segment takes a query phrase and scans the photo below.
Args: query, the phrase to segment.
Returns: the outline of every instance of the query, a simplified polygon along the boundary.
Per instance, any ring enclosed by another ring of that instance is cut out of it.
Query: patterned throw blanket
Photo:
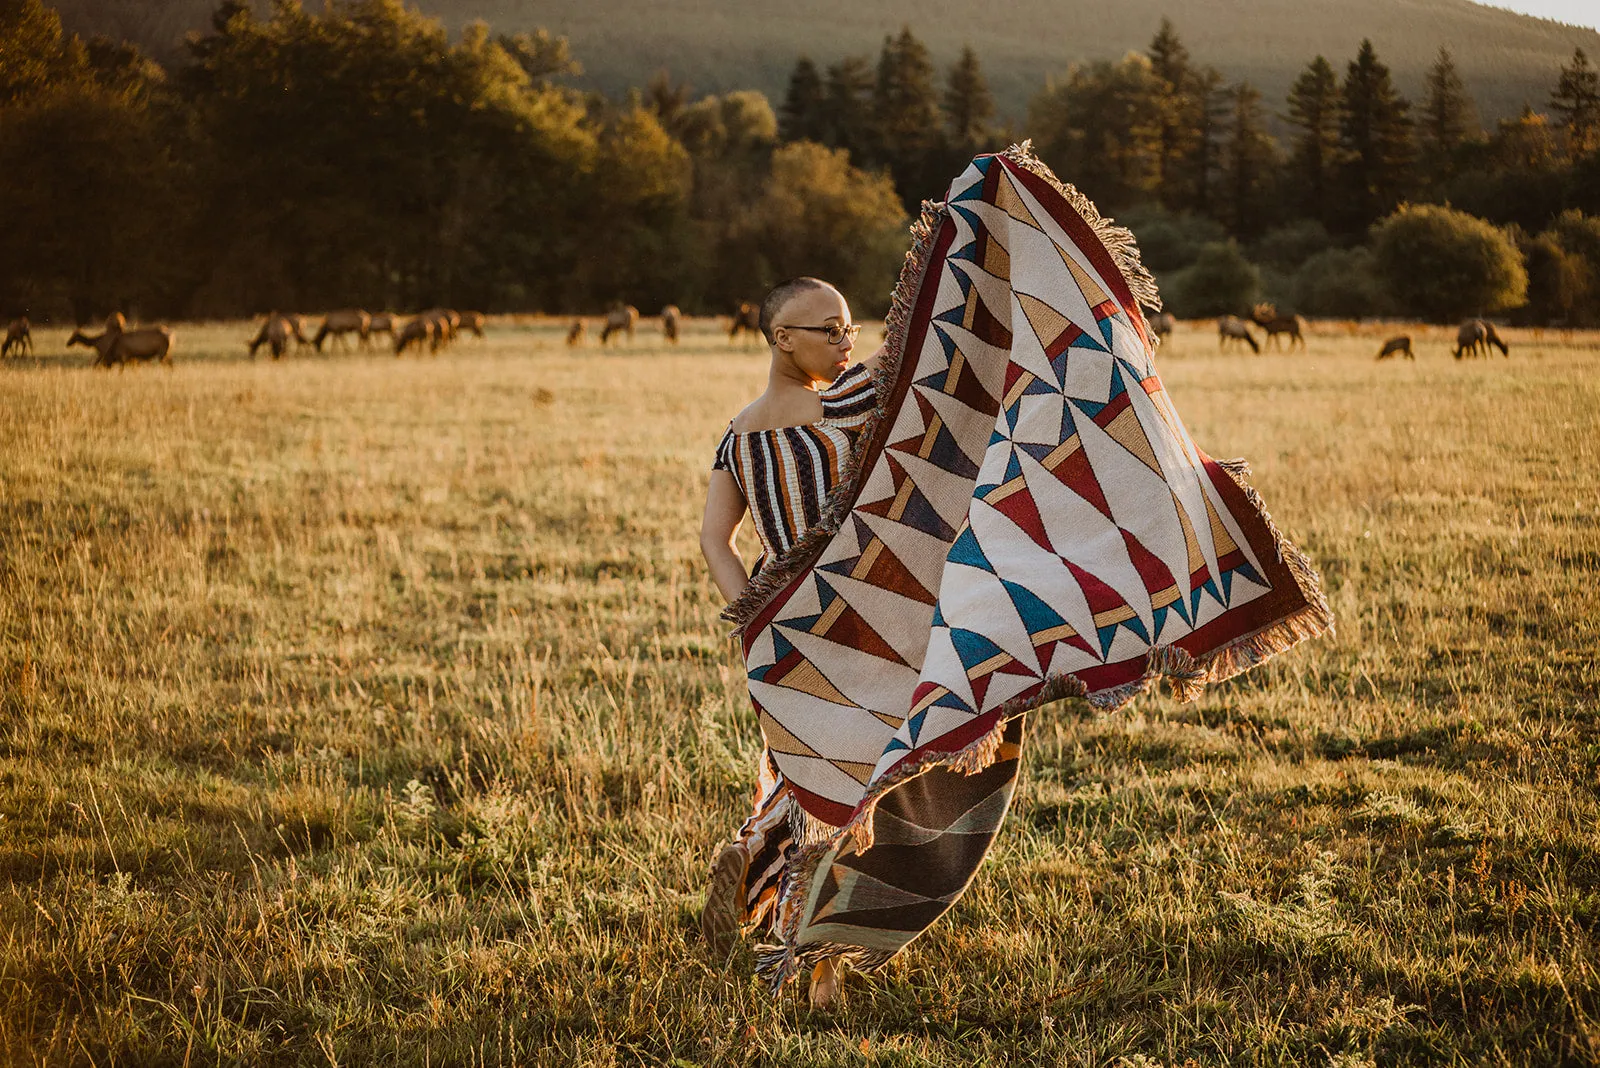
[[[1314,570],[1273,525],[1237,463],[1218,463],[1195,447],[1162,385],[1140,305],[1160,305],[1127,231],[1111,226],[1079,192],[1062,184],[1023,146],[975,160],[917,225],[889,319],[878,409],[819,525],[757,578],[726,615],[740,627],[751,695],[768,743],[794,794],[792,820],[800,847],[778,909],[778,946],[762,947],[757,967],[776,986],[819,958],[839,954],[863,970],[883,964],[952,906],[972,880],[1002,822],[1016,785],[1026,710],[1073,695],[1100,709],[1116,708],[1162,677],[1186,698],[1332,626]]]

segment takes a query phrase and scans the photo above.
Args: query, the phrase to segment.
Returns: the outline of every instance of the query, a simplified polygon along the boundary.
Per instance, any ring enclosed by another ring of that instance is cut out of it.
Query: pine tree
[[[942,127],[935,81],[935,69],[926,47],[905,26],[897,37],[886,37],[881,51],[873,93],[873,118],[881,162],[886,163],[904,200],[913,206],[925,195],[935,195],[937,190],[925,188],[929,161],[940,140]]]
[[[1356,59],[1350,62],[1341,90],[1340,144],[1343,157],[1337,185],[1337,218],[1349,232],[1358,231],[1392,210],[1405,198],[1413,155],[1408,103],[1395,90],[1387,67],[1378,60],[1370,40],[1363,40]]]
[[[823,142],[827,139],[826,96],[821,74],[810,58],[802,55],[798,60],[791,75],[784,101],[780,109],[780,139],[786,142],[801,140]]]
[[[1185,174],[1188,197],[1187,205],[1202,214],[1214,214],[1214,191],[1220,163],[1220,142],[1225,129],[1228,109],[1223,76],[1215,68],[1207,67],[1196,72],[1190,77],[1188,91],[1192,101],[1190,113],[1192,138],[1188,154],[1179,164],[1180,171]]]
[[[1153,73],[1160,83],[1159,105],[1160,121],[1158,158],[1158,182],[1161,200],[1169,206],[1175,206],[1183,200],[1185,191],[1180,188],[1180,159],[1194,147],[1194,129],[1192,121],[1196,103],[1190,92],[1193,72],[1188,51],[1181,41],[1170,19],[1164,17],[1147,53]]]
[[[870,96],[875,82],[868,61],[861,57],[847,57],[827,67],[823,109],[824,143],[831,147],[844,148],[858,166],[871,166],[880,162],[871,151],[875,141]]]
[[[1289,173],[1301,213],[1325,222],[1329,219],[1331,183],[1339,152],[1340,99],[1336,74],[1326,59],[1319,55],[1302,71],[1289,92],[1287,121],[1301,130],[1294,139]]]
[[[950,139],[965,154],[976,148],[986,134],[989,121],[994,117],[994,104],[975,51],[969,45],[963,47],[960,57],[948,72],[943,103]]]
[[[1222,214],[1236,236],[1247,238],[1259,235],[1268,216],[1269,200],[1268,191],[1277,155],[1276,144],[1266,130],[1261,93],[1247,81],[1229,88],[1225,94],[1229,110],[1227,135],[1222,147],[1222,186],[1226,199]]]
[[[873,108],[878,132],[891,159],[919,155],[932,145],[940,128],[934,66],[927,49],[911,32],[908,26],[896,37],[886,37],[880,56],[873,96]]]
[[[1418,131],[1423,169],[1436,186],[1456,174],[1462,145],[1477,131],[1475,109],[1466,92],[1449,48],[1441,46],[1426,78],[1426,95],[1421,111]]]
[[[1590,63],[1582,48],[1576,48],[1571,63],[1562,66],[1556,89],[1551,93],[1551,107],[1560,117],[1565,133],[1569,155],[1576,160],[1600,147],[1600,75]]]

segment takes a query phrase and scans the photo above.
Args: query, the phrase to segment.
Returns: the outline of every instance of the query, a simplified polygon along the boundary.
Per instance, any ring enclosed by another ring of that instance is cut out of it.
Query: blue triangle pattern
[[[975,666],[984,662],[1002,651],[996,644],[973,631],[953,627],[950,632],[951,640],[964,668],[969,670]]]
[[[1065,621],[1058,613],[1036,595],[1022,586],[1006,580],[1001,581],[1011,598],[1020,618],[1031,635],[1062,625]]]
[[[993,573],[993,566],[983,552],[971,528],[966,526],[952,544],[947,556],[950,562],[962,564]]]

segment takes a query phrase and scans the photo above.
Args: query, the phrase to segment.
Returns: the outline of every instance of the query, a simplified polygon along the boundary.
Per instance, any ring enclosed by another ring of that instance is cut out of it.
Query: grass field
[[[1442,332],[1418,330],[1418,361],[1374,363],[1379,329],[1320,328],[1306,356],[1219,355],[1212,334],[1185,328],[1162,354],[1163,375],[1196,440],[1213,456],[1247,456],[1273,515],[1321,567],[1340,630],[1184,706],[1162,695],[1107,717],[1065,704],[1035,714],[1023,788],[989,862],[955,912],[877,978],[849,977],[842,1010],[825,1016],[755,985],[749,946],[711,961],[694,934],[705,863],[746,806],[759,739],[696,541],[709,454],[726,420],[765,380],[764,360],[698,325],[681,351],[665,352],[648,325],[629,349],[566,351],[558,323],[501,323],[437,359],[352,355],[248,362],[241,346],[254,324],[179,326],[176,368],[94,373],[58,330],[39,332],[40,358],[0,368],[0,1061],[19,1064],[1087,1064],[1591,1064],[1600,1054],[1600,338],[1511,335],[1511,359],[1450,361]]]

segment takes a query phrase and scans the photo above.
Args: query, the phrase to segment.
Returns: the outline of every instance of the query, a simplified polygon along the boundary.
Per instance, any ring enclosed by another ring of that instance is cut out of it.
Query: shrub
[[[1246,315],[1259,294],[1261,286],[1260,271],[1245,258],[1235,241],[1207,243],[1191,265],[1171,275],[1163,288],[1165,305],[1179,317],[1192,318],[1229,314]]]
[[[1144,263],[1154,271],[1173,272],[1192,265],[1206,244],[1223,241],[1227,235],[1221,224],[1209,218],[1186,214],[1174,214],[1158,206],[1129,209],[1115,220],[1130,229],[1135,235]]]
[[[1436,322],[1452,322],[1472,315],[1485,315],[1520,306],[1526,299],[1528,281],[1521,254],[1508,234],[1480,218],[1440,205],[1405,205],[1374,227],[1373,246],[1378,276],[1402,312]]]
[[[1349,249],[1329,248],[1309,258],[1295,274],[1293,286],[1294,304],[1303,314],[1348,319],[1366,318],[1390,313],[1394,309],[1379,281],[1373,252],[1364,246]]]
[[[1322,223],[1314,219],[1300,219],[1269,231],[1260,237],[1251,247],[1252,258],[1259,264],[1285,271],[1294,271],[1314,256],[1333,247],[1334,241]]]
[[[1567,287],[1570,301],[1566,314],[1552,317],[1565,318],[1572,325],[1593,325],[1600,322],[1600,217],[1588,216],[1577,210],[1569,210],[1562,213],[1539,240],[1555,246],[1561,252],[1559,283]]]

